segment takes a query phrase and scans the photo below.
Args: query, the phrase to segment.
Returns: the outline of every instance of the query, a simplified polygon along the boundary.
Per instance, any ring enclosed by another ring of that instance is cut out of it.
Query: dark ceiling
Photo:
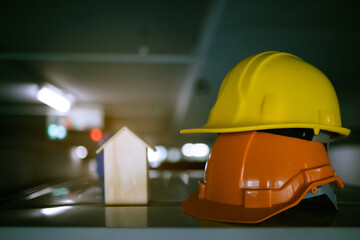
[[[117,131],[123,124],[128,126],[156,145],[178,146],[188,141],[193,142],[198,141],[211,142],[214,136],[210,134],[181,136],[178,131],[182,128],[200,127],[205,124],[210,110],[215,101],[218,89],[225,75],[238,61],[249,55],[269,50],[290,52],[300,57],[322,70],[331,80],[337,92],[342,113],[343,125],[349,128],[359,128],[360,118],[360,82],[360,57],[360,9],[357,1],[249,1],[226,0],[200,1],[140,1],[2,1],[0,9],[0,112],[1,116],[20,115],[27,117],[34,115],[45,115],[44,106],[35,99],[36,86],[43,82],[49,82],[71,93],[75,98],[75,105],[96,105],[105,111],[105,132]]]

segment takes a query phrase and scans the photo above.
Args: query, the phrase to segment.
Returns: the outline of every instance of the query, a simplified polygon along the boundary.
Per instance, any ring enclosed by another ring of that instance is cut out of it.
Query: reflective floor
[[[298,205],[261,223],[252,225],[246,224],[240,224],[224,223],[202,220],[189,216],[181,211],[180,205],[190,194],[196,190],[198,180],[203,178],[203,171],[160,171],[150,170],[150,203],[146,206],[105,206],[103,198],[103,184],[101,180],[85,177],[60,183],[45,184],[5,198],[0,200],[0,226],[75,227],[135,227],[139,228],[150,227],[166,227],[184,228],[205,227],[238,228],[279,227],[321,227],[325,226],[346,227],[360,227],[360,188],[348,186],[336,192],[340,211],[336,210],[325,196],[312,199],[304,200]]]

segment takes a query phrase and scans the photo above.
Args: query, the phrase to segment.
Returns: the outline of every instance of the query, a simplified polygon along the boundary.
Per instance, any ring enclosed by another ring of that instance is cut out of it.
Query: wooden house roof
[[[152,149],[153,151],[157,151],[156,150],[154,146],[149,144],[144,140],[136,134],[133,132],[128,128],[124,126],[120,130],[104,143],[101,147],[96,150],[96,153],[100,153],[104,148],[104,147],[112,141],[116,139],[116,137],[120,135],[121,134],[126,131],[128,132],[136,138],[138,138],[145,146],[146,147]]]

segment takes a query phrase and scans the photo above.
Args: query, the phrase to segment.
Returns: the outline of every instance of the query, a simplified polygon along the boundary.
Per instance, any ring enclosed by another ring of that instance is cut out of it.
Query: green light
[[[54,124],[50,124],[47,129],[47,133],[48,137],[52,140],[61,140],[65,139],[67,135],[67,131],[65,127],[61,125]]]

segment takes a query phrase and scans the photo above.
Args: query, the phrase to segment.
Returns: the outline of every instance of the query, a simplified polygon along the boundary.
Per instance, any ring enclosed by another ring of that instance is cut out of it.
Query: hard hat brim
[[[339,185],[339,187],[343,187],[343,184],[341,180],[338,176],[335,176],[330,178],[323,180],[315,182],[307,186],[306,190],[301,194],[294,198],[292,202],[288,202],[270,207],[266,208],[246,208],[242,205],[233,205],[220,203],[198,198],[199,194],[199,191],[194,192],[182,205],[182,210],[186,213],[192,216],[208,220],[224,222],[243,223],[250,223],[252,224],[261,222],[277,214],[297,205],[310,190],[314,187],[326,184],[331,182],[335,182],[335,185]]]
[[[184,129],[180,131],[181,134],[200,133],[221,133],[242,132],[249,131],[264,130],[270,129],[293,128],[301,128],[314,129],[314,133],[315,131],[317,135],[320,130],[328,131],[334,133],[333,138],[345,138],[350,134],[351,130],[346,128],[334,126],[317,124],[295,123],[291,123],[289,124],[276,124],[268,125],[246,126],[239,127],[219,128],[212,128],[206,127],[206,125],[202,128],[188,129]]]

